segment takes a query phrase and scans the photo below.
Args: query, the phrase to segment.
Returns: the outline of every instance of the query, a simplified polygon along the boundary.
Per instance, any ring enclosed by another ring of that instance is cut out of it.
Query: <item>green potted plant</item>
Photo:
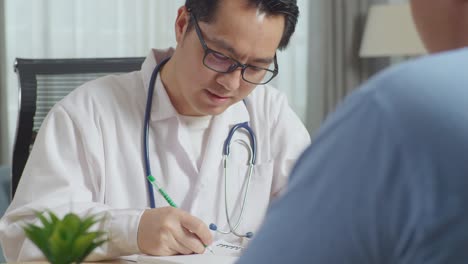
[[[89,231],[90,227],[101,220],[94,216],[88,216],[82,219],[75,214],[69,213],[62,218],[64,219],[60,219],[53,213],[49,211],[43,213],[36,213],[36,214],[43,226],[28,224],[23,227],[26,235],[41,251],[50,263],[55,264],[81,263],[93,250],[107,241],[106,232],[100,231]]]

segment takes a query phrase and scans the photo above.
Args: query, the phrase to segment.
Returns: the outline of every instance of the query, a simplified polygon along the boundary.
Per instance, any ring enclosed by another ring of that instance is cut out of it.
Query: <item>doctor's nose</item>
[[[229,90],[235,90],[239,88],[241,83],[243,80],[241,74],[242,76],[242,69],[238,69],[234,71],[229,73],[219,73],[217,77],[216,76],[216,81],[226,89]]]

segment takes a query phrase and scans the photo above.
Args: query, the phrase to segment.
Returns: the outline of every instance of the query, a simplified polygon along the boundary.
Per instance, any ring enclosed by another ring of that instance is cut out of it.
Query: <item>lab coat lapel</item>
[[[192,156],[192,147],[187,129],[186,127],[181,124],[178,118],[178,113],[172,104],[168,94],[163,85],[159,74],[157,74],[152,101],[151,114],[151,121],[153,128],[158,128],[161,133],[163,139],[167,139],[162,144],[170,145],[178,155],[178,159],[184,170],[189,170],[186,172],[190,175],[197,175],[198,173],[196,162]],[[143,78],[146,92],[148,91],[148,86],[150,82],[151,75],[156,65],[156,63],[172,54],[172,49],[161,53],[154,50],[151,55],[146,59],[142,67]],[[173,141],[175,137],[177,140]]]
[[[168,48],[170,49],[160,50],[153,49],[143,62],[141,69],[142,76],[145,93],[147,93],[152,73],[157,64],[174,53],[174,49],[172,48]]]

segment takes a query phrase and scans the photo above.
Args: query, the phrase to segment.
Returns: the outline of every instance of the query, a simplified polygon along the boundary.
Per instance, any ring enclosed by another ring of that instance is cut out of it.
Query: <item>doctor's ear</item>
[[[190,16],[188,11],[186,7],[184,6],[183,6],[178,9],[178,14],[176,19],[175,26],[176,39],[177,43],[180,43],[183,39],[186,33],[190,20]]]

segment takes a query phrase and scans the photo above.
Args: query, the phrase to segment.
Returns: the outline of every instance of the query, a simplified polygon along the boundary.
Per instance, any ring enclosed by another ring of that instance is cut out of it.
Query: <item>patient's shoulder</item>
[[[377,89],[378,94],[381,92],[390,94],[394,93],[403,94],[406,96],[411,96],[420,93],[424,93],[435,94],[447,92],[452,93],[459,93],[459,90],[467,91],[468,77],[466,70],[468,67],[468,48],[462,49],[430,55],[426,56],[393,66],[377,75],[369,80],[364,89]]]

